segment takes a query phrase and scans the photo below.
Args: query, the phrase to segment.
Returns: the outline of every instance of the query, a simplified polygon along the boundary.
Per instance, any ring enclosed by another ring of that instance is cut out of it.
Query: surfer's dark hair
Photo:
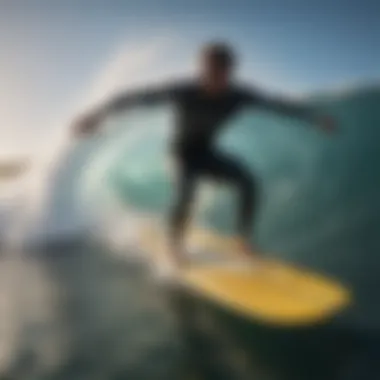
[[[235,58],[235,54],[232,48],[228,44],[221,42],[215,42],[207,44],[203,47],[202,51],[202,55],[206,58],[212,60],[222,67],[228,69],[232,68],[235,64],[236,59]]]

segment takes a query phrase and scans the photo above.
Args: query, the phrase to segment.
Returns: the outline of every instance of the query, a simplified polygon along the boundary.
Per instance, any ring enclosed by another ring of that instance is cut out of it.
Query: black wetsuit
[[[257,92],[231,86],[226,92],[213,96],[207,94],[201,86],[195,82],[178,84],[160,89],[148,90],[130,94],[126,94],[116,98],[107,106],[112,110],[121,110],[132,106],[153,104],[160,102],[170,101],[174,105],[176,114],[176,127],[172,146],[174,155],[180,169],[178,175],[178,198],[174,205],[171,217],[171,225],[174,239],[179,238],[188,215],[190,206],[198,180],[205,177],[228,182],[237,187],[240,195],[240,202],[238,224],[238,231],[240,235],[247,236],[251,231],[253,216],[257,198],[257,182],[251,173],[238,161],[215,148],[214,141],[223,127],[230,118],[245,106],[255,106],[267,108],[293,116],[309,117],[309,112],[302,108],[282,102],[270,100]]]

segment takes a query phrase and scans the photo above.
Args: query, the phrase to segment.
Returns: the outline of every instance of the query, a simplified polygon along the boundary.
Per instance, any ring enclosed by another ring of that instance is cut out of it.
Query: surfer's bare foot
[[[256,249],[255,245],[252,244],[243,239],[237,239],[236,244],[237,244],[238,252],[240,256],[243,260],[253,261],[259,258],[258,250]]]

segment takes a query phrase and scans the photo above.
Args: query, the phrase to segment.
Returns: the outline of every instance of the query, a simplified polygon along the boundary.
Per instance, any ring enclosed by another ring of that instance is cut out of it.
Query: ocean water
[[[1,379],[124,379],[128,378],[145,379],[174,379],[180,377],[182,349],[175,321],[160,292],[152,283],[145,268],[139,262],[128,262],[112,259],[108,252],[100,247],[90,246],[86,243],[72,242],[52,248],[21,254],[19,258],[3,258],[1,262],[2,273],[1,290],[2,295],[1,324]]]
[[[334,380],[378,379],[380,375],[380,299],[379,295],[380,251],[380,148],[380,88],[358,88],[344,94],[328,94],[311,97],[304,102],[336,118],[340,129],[330,137],[302,122],[259,112],[246,111],[233,120],[219,141],[220,147],[241,158],[256,176],[261,188],[260,208],[254,238],[268,255],[306,266],[337,278],[352,289],[355,301],[350,308],[323,326],[288,330],[243,320],[193,296],[158,286],[151,276],[147,262],[136,249],[127,249],[141,220],[152,218],[164,219],[172,196],[166,151],[172,115],[169,108],[143,109],[110,121],[106,133],[100,138],[80,144],[63,157],[54,177],[41,225],[30,227],[35,236],[49,238],[50,244],[19,248],[6,247],[1,258],[1,358],[1,368],[5,379],[189,379]],[[230,189],[204,184],[200,190],[195,215],[196,222],[224,232],[232,232],[235,198]]]
[[[103,247],[77,241],[33,252],[29,251],[19,260],[2,258],[1,263],[1,379],[43,379],[97,379],[104,380],[139,379],[178,379],[245,380],[255,378],[271,380],[314,380],[327,379],[336,380],[377,379],[380,373],[379,360],[379,347],[380,337],[377,331],[364,331],[340,325],[339,318],[323,325],[297,329],[283,329],[244,320],[194,296],[160,286],[153,280],[146,263],[121,257]]]

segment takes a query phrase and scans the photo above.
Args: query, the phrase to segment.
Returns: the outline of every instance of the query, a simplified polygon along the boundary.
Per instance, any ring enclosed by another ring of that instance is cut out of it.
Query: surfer
[[[123,93],[115,97],[105,104],[91,112],[80,117],[75,124],[75,131],[81,135],[94,132],[108,115],[140,105],[150,105],[168,101],[174,106],[176,113],[176,127],[171,149],[177,169],[177,198],[173,203],[170,218],[170,239],[173,256],[179,264],[184,262],[182,251],[183,236],[197,184],[204,178],[208,178],[229,183],[239,191],[239,206],[237,222],[237,249],[246,257],[251,257],[253,247],[249,238],[253,230],[255,213],[258,201],[258,180],[240,161],[217,149],[214,143],[227,121],[240,110],[245,107],[258,107],[291,117],[295,117],[316,125],[328,132],[333,130],[334,126],[330,118],[318,116],[308,109],[287,100],[271,98],[255,88],[248,88],[237,83],[234,79],[234,70],[236,66],[236,58],[232,49],[224,43],[210,43],[203,48],[200,55],[200,70],[198,78],[140,91]]]

